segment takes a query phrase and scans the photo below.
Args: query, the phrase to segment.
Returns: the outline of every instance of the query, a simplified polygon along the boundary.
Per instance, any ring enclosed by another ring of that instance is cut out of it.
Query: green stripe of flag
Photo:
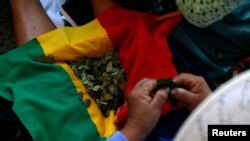
[[[101,138],[85,107],[80,99],[75,87],[67,73],[63,68],[58,65],[38,62],[37,58],[43,56],[43,51],[37,39],[33,39],[27,43],[5,54],[0,56],[0,96],[8,100],[13,101],[13,109],[21,121],[28,130],[35,141],[87,141],[106,140]]]

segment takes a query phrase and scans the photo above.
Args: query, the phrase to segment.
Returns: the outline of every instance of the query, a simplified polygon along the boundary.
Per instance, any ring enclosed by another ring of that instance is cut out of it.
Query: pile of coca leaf
[[[124,72],[120,64],[117,53],[115,52],[109,52],[104,55],[105,56],[99,57],[85,57],[78,61],[71,62],[71,67],[72,69],[75,73],[82,81],[83,85],[86,87],[88,92],[92,98],[97,104],[101,111],[104,116],[108,116],[111,110],[117,110],[120,106],[124,104],[124,90],[126,83],[126,77]],[[88,101],[85,102],[89,103]]]

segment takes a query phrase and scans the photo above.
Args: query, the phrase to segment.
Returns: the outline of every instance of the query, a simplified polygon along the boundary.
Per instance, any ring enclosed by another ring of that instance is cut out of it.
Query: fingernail
[[[174,89],[173,88],[170,92],[171,96],[174,96],[176,94],[176,90]]]
[[[174,78],[171,80],[175,83],[176,83],[176,79]]]
[[[170,91],[170,88],[166,88],[165,90],[168,95]]]

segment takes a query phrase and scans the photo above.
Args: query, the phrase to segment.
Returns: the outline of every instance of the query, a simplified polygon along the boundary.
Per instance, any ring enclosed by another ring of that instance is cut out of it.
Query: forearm
[[[91,0],[93,9],[94,9],[94,12],[96,16],[103,12],[103,11],[109,7],[114,6],[119,4],[114,0]]]
[[[46,13],[43,9],[41,5],[39,0],[10,0],[10,3],[12,14],[14,26],[14,30],[16,39],[16,45],[20,45],[42,34],[52,30],[56,28],[55,26],[49,18]]]

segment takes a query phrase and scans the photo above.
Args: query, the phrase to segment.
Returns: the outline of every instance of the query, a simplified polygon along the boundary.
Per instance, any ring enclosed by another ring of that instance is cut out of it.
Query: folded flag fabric
[[[105,30],[101,26],[97,19],[84,26],[72,28],[65,27],[57,29],[53,31],[38,37],[19,47],[7,53],[0,56],[0,62],[1,66],[0,73],[0,96],[8,100],[13,102],[13,110],[30,133],[34,141],[49,141],[96,140],[104,140],[112,135],[116,131],[116,127],[113,122],[115,118],[114,112],[110,113],[109,117],[104,117],[95,103],[89,96],[85,88],[79,79],[74,74],[65,61],[72,60],[76,60],[82,56],[98,56],[108,51],[112,50],[110,42]],[[84,101],[89,98],[91,102],[89,106],[85,106]]]
[[[11,51],[0,56],[0,62],[1,66],[0,73],[0,96],[7,100],[13,102],[13,110],[27,129],[35,141],[76,140],[104,140],[112,135],[118,129],[113,121],[118,120],[115,111],[112,111],[108,117],[104,117],[99,110],[97,105],[90,97],[86,89],[78,78],[74,74],[67,62],[73,60],[77,60],[84,56],[89,57],[95,57],[100,56],[112,50],[117,50],[124,70],[128,78],[128,81],[125,94],[128,95],[136,82],[145,77],[151,78],[174,77],[177,73],[174,66],[171,61],[172,55],[166,42],[166,37],[178,22],[180,17],[174,18],[158,24],[155,16],[149,14],[145,14],[134,12],[117,7],[113,7],[108,9],[96,19],[85,25],[78,27],[63,27],[42,35]],[[174,109],[167,102],[163,109],[163,114]],[[118,111],[118,115],[124,115],[120,121],[126,120],[126,111],[121,114]],[[91,100],[90,104],[85,103],[86,100]]]
[[[117,7],[113,7],[104,11],[101,15],[97,17],[101,24],[105,29],[111,41],[114,50],[118,51],[119,59],[124,70],[128,80],[126,86],[125,95],[127,96],[138,81],[144,78],[152,78],[156,79],[161,78],[168,78],[176,76],[177,72],[172,62],[172,54],[170,50],[166,41],[167,36],[178,23],[180,20],[179,16],[169,19],[161,23],[157,20],[156,16],[149,14],[141,13],[128,10]],[[116,122],[121,123],[121,124],[125,122],[127,115],[127,106],[125,105],[118,110]],[[169,112],[174,109],[167,101],[162,110],[162,114]]]

